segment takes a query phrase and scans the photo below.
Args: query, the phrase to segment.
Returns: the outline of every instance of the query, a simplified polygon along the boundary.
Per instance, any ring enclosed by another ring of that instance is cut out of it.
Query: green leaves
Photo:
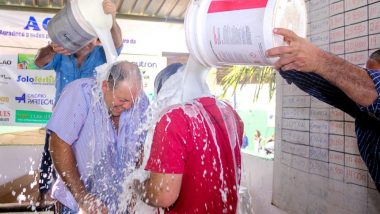
[[[229,68],[230,72],[227,75],[223,77],[222,82],[223,93],[221,96],[222,98],[227,95],[227,91],[231,88],[233,89],[233,93],[235,93],[238,86],[240,85],[240,89],[246,84],[258,84],[253,94],[253,102],[257,101],[261,90],[265,84],[269,84],[269,99],[271,100],[275,91],[275,72],[273,67],[251,66],[233,66]]]

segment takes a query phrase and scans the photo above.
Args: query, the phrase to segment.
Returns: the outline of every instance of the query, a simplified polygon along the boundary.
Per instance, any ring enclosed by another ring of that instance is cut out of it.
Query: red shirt
[[[181,190],[178,199],[171,207],[166,210],[167,213],[236,213],[237,203],[237,186],[236,182],[240,183],[240,174],[241,164],[240,147],[242,142],[243,130],[243,124],[240,118],[232,107],[222,102],[210,97],[206,97],[198,99],[200,107],[195,104],[189,104],[184,107],[177,107],[165,113],[156,125],[150,156],[145,169],[155,173],[183,174]],[[232,152],[227,128],[231,134],[235,134],[235,146]],[[223,203],[221,191],[226,193],[226,201]],[[223,174],[221,179],[221,164],[223,167]],[[225,113],[222,115],[220,109],[224,109]],[[221,104],[225,108],[218,108]],[[213,136],[212,129],[216,129]],[[207,121],[211,121],[211,127]],[[229,121],[227,127],[225,121]]]

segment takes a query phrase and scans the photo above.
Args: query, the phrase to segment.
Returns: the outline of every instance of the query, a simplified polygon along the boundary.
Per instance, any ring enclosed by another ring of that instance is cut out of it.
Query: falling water
[[[136,206],[131,208],[129,203],[134,196],[134,180],[142,182],[148,178],[149,172],[144,170],[149,157],[155,126],[164,114],[175,108],[182,108],[187,116],[195,118],[198,115],[202,115],[205,121],[203,123],[205,126],[201,128],[210,127],[213,141],[217,150],[219,164],[221,169],[219,176],[221,183],[219,190],[226,209],[231,207],[226,204],[228,195],[225,187],[224,174],[224,167],[222,163],[220,150],[215,133],[215,128],[201,103],[194,100],[195,98],[211,96],[206,80],[208,69],[195,62],[191,56],[186,66],[181,68],[178,72],[172,75],[163,85],[157,97],[151,104],[147,112],[147,122],[141,125],[141,131],[147,131],[147,137],[144,146],[143,162],[141,167],[129,175],[127,175],[123,185],[123,193],[119,198],[120,207],[119,211],[120,213],[128,209],[132,212],[141,213],[155,213],[156,209],[150,208],[140,200],[136,201]],[[224,120],[228,133],[229,140],[231,144],[231,150],[234,151],[235,146],[241,146],[236,142],[239,142],[236,125],[230,125],[236,123],[226,118]],[[239,188],[240,172],[237,166],[236,157],[233,157],[234,162],[236,183],[235,189],[237,192]],[[223,102],[218,102],[219,110],[224,114],[232,112],[227,112]],[[189,103],[194,105],[188,108]],[[206,143],[204,149],[208,147]],[[205,171],[204,176],[208,173]]]

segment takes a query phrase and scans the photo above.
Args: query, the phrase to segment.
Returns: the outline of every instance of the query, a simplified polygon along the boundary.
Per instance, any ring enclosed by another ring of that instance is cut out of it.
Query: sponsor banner
[[[173,52],[188,53],[187,49],[183,24],[159,22],[138,21],[134,20],[118,19],[118,23],[120,26],[122,31],[124,47],[122,53],[136,54],[161,55],[162,52]],[[54,15],[55,14],[33,12],[31,11],[18,11],[0,10],[0,46],[12,47],[31,48],[37,49],[46,45],[47,45],[50,38],[47,32],[47,24]],[[4,61],[0,60],[0,67]]]
[[[55,72],[52,70],[38,70],[34,63],[35,50],[22,49],[18,48],[0,48],[0,62],[6,63],[0,64],[0,125],[23,126],[44,126],[50,117],[54,103],[55,91]],[[143,74],[144,90],[151,99],[154,93],[153,88],[154,80],[158,72],[166,66],[167,62],[166,57],[156,56],[130,55],[122,54],[119,60],[126,60],[137,65]]]
[[[52,113],[50,112],[33,111],[21,110],[16,110],[16,114],[15,119],[16,123],[23,123],[42,124],[46,124],[50,118]]]
[[[35,54],[35,50],[22,49],[18,48],[0,48],[0,125],[25,126],[41,126],[45,125],[51,114],[54,102],[55,90],[55,72],[51,70],[39,70],[34,63]]]
[[[154,56],[131,55],[126,55],[122,54],[119,58],[123,60],[126,60],[135,64],[138,66],[143,75],[143,78],[144,90],[149,97],[149,98],[153,98],[154,94],[154,81],[159,71],[166,67],[167,63],[167,61],[166,57]]]

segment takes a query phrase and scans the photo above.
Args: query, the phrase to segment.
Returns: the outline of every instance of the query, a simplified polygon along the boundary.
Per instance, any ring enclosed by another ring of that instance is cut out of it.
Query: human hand
[[[269,57],[279,57],[279,60],[273,65],[277,70],[281,68],[283,70],[296,70],[306,72],[315,72],[319,70],[320,63],[320,59],[323,55],[324,51],[320,49],[304,38],[298,36],[292,31],[287,29],[279,28],[275,28],[273,33],[284,37],[284,41],[289,45],[287,46],[282,46],[269,49],[265,54]]]
[[[49,44],[53,52],[58,53],[64,55],[69,55],[71,54],[70,51],[69,51],[66,49],[57,44],[57,43],[52,42]]]
[[[102,201],[95,197],[94,195],[90,194],[86,194],[83,198],[82,200],[78,201],[79,206],[81,213],[86,214],[91,214],[95,213],[106,214],[108,213],[108,208],[104,205]]]
[[[103,4],[102,2],[104,13],[107,14],[111,14],[114,19],[116,17],[117,9],[117,8],[115,4],[112,0],[103,0]]]

